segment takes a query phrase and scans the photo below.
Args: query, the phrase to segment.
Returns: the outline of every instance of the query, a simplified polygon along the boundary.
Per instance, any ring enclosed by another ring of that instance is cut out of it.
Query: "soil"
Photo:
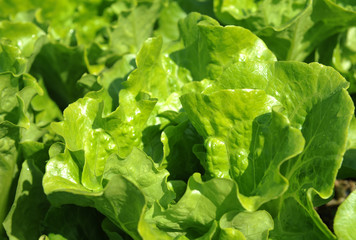
[[[351,179],[347,180],[337,180],[335,181],[334,190],[334,198],[326,204],[316,208],[316,209],[324,223],[328,226],[331,231],[333,231],[333,222],[337,209],[339,206],[346,198],[350,193],[356,189],[356,180],[354,179]]]

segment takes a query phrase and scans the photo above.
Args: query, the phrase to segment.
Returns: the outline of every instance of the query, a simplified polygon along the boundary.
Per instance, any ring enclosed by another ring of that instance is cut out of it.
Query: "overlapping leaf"
[[[0,41],[0,218],[8,236],[14,239],[32,238],[61,239],[88,239],[93,238],[132,239],[322,239],[349,238],[351,231],[350,224],[343,231],[340,224],[353,223],[354,218],[345,216],[353,206],[352,195],[340,208],[335,221],[335,236],[321,220],[313,205],[320,198],[326,199],[331,196],[334,181],[346,149],[354,148],[354,123],[350,124],[354,108],[347,90],[348,82],[333,69],[316,63],[278,62],[275,55],[280,59],[308,60],[319,59],[337,68],[347,77],[352,68],[354,4],[348,1],[312,0],[288,1],[225,1],[221,0],[177,1],[172,0],[118,1],[95,0],[87,1],[24,1],[20,6],[17,0],[1,2]],[[241,25],[221,27],[217,20],[191,11],[200,11],[223,22]],[[353,166],[352,155],[348,154],[344,166]],[[336,46],[335,50],[322,52],[326,45]],[[261,37],[271,49],[250,31],[241,27],[247,27]],[[64,109],[64,117],[59,109]]]
[[[354,24],[356,16],[354,3],[347,1],[315,0],[281,1],[272,1],[268,0],[262,1],[236,1],[214,0],[214,10],[219,20],[226,24],[232,24],[242,26],[247,28],[254,32],[265,41],[268,46],[276,55],[279,60],[294,60],[303,61],[321,42],[334,34],[341,32]]]

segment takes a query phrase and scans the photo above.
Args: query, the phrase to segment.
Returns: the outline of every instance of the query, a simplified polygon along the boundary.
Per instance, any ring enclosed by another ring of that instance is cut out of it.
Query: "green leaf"
[[[152,160],[148,158],[141,150],[134,149],[130,155],[125,159],[120,159],[116,154],[109,157],[106,163],[101,189],[97,189],[93,191],[82,186],[80,176],[86,173],[82,173],[77,164],[76,154],[70,154],[68,150],[63,154],[56,155],[48,163],[43,182],[45,191],[48,196],[53,205],[73,204],[94,207],[135,239],[140,239],[137,231],[145,235],[152,231],[152,226],[141,219],[144,209],[152,205],[153,202],[158,201],[165,207],[176,197],[167,181],[168,171],[159,171],[155,168]]]
[[[53,122],[52,127],[56,133],[64,137],[67,147],[72,151],[77,153],[78,166],[83,172],[81,181],[84,186],[90,189],[96,190],[101,188],[101,179],[104,169],[107,157],[117,149],[117,147],[112,137],[101,128],[95,127],[94,122],[97,117],[101,118],[100,102],[96,100],[88,98],[84,98],[79,100],[67,108],[64,112],[64,122],[54,124]]]
[[[356,118],[354,115],[350,123],[348,135],[347,144],[347,149],[356,149]]]
[[[268,212],[274,217],[275,229],[271,233],[270,239],[289,239],[293,238],[298,239],[302,238],[307,239],[335,239],[335,237],[321,220],[317,212],[316,212],[311,204],[308,205],[306,202],[311,203],[311,199],[303,200],[303,203],[299,202],[300,200],[293,197],[286,197],[269,203],[274,207],[268,208]],[[275,213],[278,217],[273,216]]]
[[[347,81],[336,71],[330,67],[326,67],[320,64],[314,63],[308,64],[296,62],[268,62],[256,63],[251,62],[244,64],[237,63],[230,66],[221,76],[218,80],[218,85],[225,89],[235,89],[243,88],[262,89],[279,101],[285,109],[289,120],[291,121],[292,126],[301,129],[306,117],[313,107],[313,106],[340,91],[348,87]],[[242,74],[246,75],[246,77],[236,77]],[[247,75],[254,80],[248,81]]]
[[[149,126],[145,128],[142,134],[143,149],[146,154],[151,157],[154,162],[158,164],[161,163],[163,156],[163,144],[161,141],[162,128],[161,124],[159,125]],[[153,116],[154,114],[150,115]]]
[[[30,0],[25,2],[17,0],[10,0],[12,1],[1,2],[1,8],[6,10],[1,16],[6,18],[10,16],[13,17],[19,12],[28,11],[28,10],[41,8],[40,16],[37,17],[40,19],[47,18],[49,19],[54,18],[69,17],[72,12],[68,12],[68,9],[72,8],[74,4],[69,4],[70,2],[66,0],[61,1],[56,6],[55,1],[51,1],[41,2]],[[57,15],[53,14],[57,12]]]
[[[189,69],[194,80],[203,80],[204,78],[217,79],[228,66],[236,62],[244,62],[249,60],[262,61],[275,61],[275,56],[267,48],[263,42],[248,30],[240,27],[232,26],[221,27],[214,19],[196,13],[191,13],[184,20],[179,23],[181,35],[185,48],[176,52],[172,53],[172,58],[178,65]]]
[[[355,6],[352,2],[347,6],[340,1],[335,2],[330,0],[300,0],[296,1],[290,0],[287,1],[283,0],[274,1],[270,0],[258,1],[238,1],[218,0],[214,2],[214,11],[218,19],[225,24],[242,26],[248,28],[259,36],[276,55],[279,60],[293,60],[302,61],[324,40],[336,33],[342,32],[350,26],[354,25],[356,17],[355,12]]]
[[[144,195],[141,192],[136,186],[124,177],[119,175],[112,176],[112,177],[103,190],[95,192],[86,189],[76,182],[73,181],[78,180],[78,176],[71,176],[77,179],[70,178],[69,175],[68,170],[63,171],[61,175],[66,175],[67,178],[59,176],[56,169],[52,167],[54,164],[48,164],[44,179],[44,189],[51,203],[56,206],[66,204],[73,204],[86,207],[94,207],[100,212],[106,216],[118,226],[135,239],[140,239],[139,234],[137,231],[139,222],[146,203]],[[62,167],[66,162],[62,161]]]
[[[27,74],[15,76],[11,73],[0,73],[0,89],[1,93],[0,104],[0,122],[4,121],[8,121],[21,127],[26,128],[30,127],[30,120],[26,114],[30,103],[33,97],[37,94],[43,94],[43,91],[36,81],[33,77]]]
[[[3,224],[8,236],[12,239],[38,239],[41,233],[40,226],[46,214],[49,207],[49,203],[43,191],[42,182],[43,173],[36,164],[44,166],[45,162],[48,158],[44,145],[36,142],[27,142],[25,148],[30,150],[26,152],[25,161],[23,162],[17,186],[15,199],[9,212]]]
[[[351,93],[355,93],[356,89],[356,46],[355,48],[356,27],[350,27],[347,31],[341,34],[338,38],[338,42],[333,52],[332,61],[332,66],[337,70],[350,82],[350,86],[349,91]],[[355,7],[356,10],[356,4]]]
[[[345,151],[348,126],[353,112],[353,108],[351,100],[346,90],[342,90],[325,100],[314,106],[306,118],[302,132],[306,142],[306,147],[300,155],[286,163],[282,168],[282,173],[290,181],[290,186],[287,193],[277,201],[273,203],[276,207],[280,208],[278,215],[274,215],[276,226],[275,232],[276,236],[286,236],[289,234],[296,234],[295,229],[297,226],[299,233],[301,228],[305,229],[299,236],[309,237],[306,239],[335,239],[333,235],[322,222],[315,210],[312,201],[316,193],[325,199],[332,195],[334,180],[342,161],[342,156]],[[308,233],[313,232],[314,236],[303,235]],[[294,215],[298,211],[299,216]]]
[[[255,210],[261,205],[286,191],[288,183],[284,177],[280,175],[279,170],[282,163],[295,156],[303,150],[304,140],[300,132],[296,129],[291,128],[287,118],[275,111],[271,114],[272,107],[279,104],[276,100],[260,90],[223,90],[209,95],[193,94],[183,95],[181,99],[188,116],[197,130],[205,139],[206,155],[204,165],[206,172],[212,177],[222,177],[235,179],[239,186],[239,197],[242,204],[246,209]],[[226,102],[229,102],[231,107],[226,107]],[[244,106],[254,106],[248,109]]]
[[[39,86],[34,78],[26,74],[18,76],[15,76],[11,73],[0,73],[0,92],[1,90],[0,106],[0,179],[2,183],[0,189],[0,222],[2,223],[9,209],[11,202],[7,202],[13,197],[10,189],[16,185],[14,181],[18,171],[19,146],[18,145],[21,139],[21,131],[20,127],[26,128],[30,128],[30,120],[27,115],[28,108],[33,97],[38,93],[42,94],[42,90]],[[2,227],[0,232],[3,232]]]
[[[168,57],[163,54],[162,49],[162,38],[151,38],[146,41],[137,56],[136,61],[137,68],[130,74],[124,85],[126,89],[135,95],[141,92],[147,92],[151,93],[151,97],[157,98],[165,101],[173,92],[178,92],[183,85],[191,80],[188,72],[181,69]]]
[[[31,107],[35,113],[34,122],[38,127],[43,127],[48,126],[51,122],[61,120],[63,119],[62,113],[56,104],[50,97],[47,92],[43,82],[41,81],[40,80],[39,84],[43,90],[43,94],[34,96],[34,97],[31,102]]]
[[[334,223],[334,227],[335,233],[338,238],[339,239],[346,240],[350,240],[354,238],[356,232],[353,226],[355,225],[356,221],[355,215],[356,213],[356,192],[352,192],[340,206],[339,206],[335,216]]]
[[[98,79],[98,83],[106,90],[110,96],[112,100],[111,104],[106,103],[105,109],[108,109],[104,112],[107,114],[114,110],[118,107],[119,103],[119,91],[123,88],[123,84],[127,79],[131,71],[135,69],[135,65],[133,63],[136,57],[132,54],[123,56],[119,61],[118,59],[113,66],[103,71]]]
[[[204,167],[212,177],[228,177],[230,170],[233,178],[242,175],[248,165],[248,155],[249,147],[252,136],[252,123],[255,118],[266,113],[270,112],[272,107],[279,104],[275,99],[258,90],[226,90],[219,91],[210,95],[194,94],[188,94],[181,97],[182,104],[188,116],[200,135],[204,137],[207,150],[207,159]],[[242,108],[246,102],[247,102],[255,108]],[[233,103],[230,108],[226,108],[225,101]],[[237,143],[233,139],[241,139],[241,143]],[[241,119],[242,121],[235,122],[234,119]],[[247,127],[246,131],[240,130]]]
[[[234,211],[224,214],[221,218],[219,224],[222,230],[229,229],[236,229],[240,231],[247,240],[257,240],[268,239],[269,231],[273,229],[274,225],[273,221],[270,215],[266,211],[246,212],[241,212]]]
[[[356,7],[353,3],[352,1],[344,0],[335,0],[334,2],[339,6],[346,9],[350,11],[356,11]]]
[[[10,190],[13,183],[13,179],[17,171],[17,163],[19,152],[18,146],[19,138],[19,128],[8,122],[0,122],[0,179],[1,183],[0,188],[0,222],[2,223],[6,216],[10,206],[8,201],[10,196]],[[0,236],[2,235],[3,229],[1,226],[0,231]]]
[[[163,5],[163,7],[160,12],[158,21],[158,25],[159,27],[154,33],[155,36],[159,35],[160,36],[166,41],[163,42],[169,42],[169,40],[177,40],[179,37],[178,21],[183,18],[186,17],[186,13],[179,5],[178,1],[174,1],[170,0]]]
[[[232,239],[242,240],[246,240],[245,236],[242,233],[242,232],[236,229],[230,228],[224,228],[226,229],[221,229],[221,231],[219,237],[221,239],[234,240]]]
[[[146,156],[144,152],[135,148],[134,148],[131,153],[128,157],[124,159],[120,159],[117,155],[112,155],[109,157],[105,166],[104,179],[110,179],[112,175],[121,175],[123,176],[135,184],[145,196],[149,208],[157,200],[162,206],[167,207],[170,202],[175,198],[175,194],[172,190],[168,188],[167,179],[169,172],[165,170],[157,170],[152,160]]]
[[[102,4],[105,2],[99,1],[73,1],[63,0],[59,2],[50,0],[45,2],[42,2],[30,0],[26,1],[11,0],[9,1],[0,3],[0,9],[6,9],[5,14],[0,14],[0,17],[5,18],[9,18],[15,21],[24,21],[33,22],[37,24],[47,32],[50,39],[59,42],[69,45],[82,44],[90,44],[94,39],[98,41],[101,40],[101,30],[109,25],[114,14],[104,10],[111,5],[109,4]]]
[[[188,181],[186,192],[177,204],[171,206],[166,210],[161,211],[158,207],[154,212],[153,219],[158,228],[172,233],[177,232],[186,233],[188,238],[189,239],[193,239],[206,233],[209,229],[214,220],[218,220],[226,212],[234,210],[241,210],[243,209],[239,202],[237,195],[237,185],[232,180],[215,178],[205,182],[202,181],[199,173],[194,173]]]
[[[9,71],[14,73],[16,74],[25,72],[26,66],[26,59],[22,57],[21,56],[20,50],[15,46],[11,45],[8,41],[4,40],[0,40],[0,72],[5,72]]]
[[[66,147],[76,155],[77,162],[77,166],[83,171],[81,179],[83,186],[95,190],[101,189],[101,182],[107,158],[110,154],[118,151],[119,156],[125,157],[130,153],[133,147],[141,145],[141,133],[149,114],[154,107],[155,101],[142,99],[137,101],[134,98],[130,104],[120,106],[115,112],[106,117],[102,116],[103,104],[99,99],[83,98],[70,105],[64,112],[64,121],[60,123],[53,123],[52,126],[56,133],[60,135],[65,139]]]
[[[334,239],[349,231],[354,220],[346,215],[344,206],[353,205],[349,199],[340,208],[335,223],[349,224],[346,229],[336,230],[334,235],[322,221],[314,208],[331,198],[335,176],[352,177],[354,173],[354,124],[351,120],[354,108],[347,90],[353,92],[353,74],[355,3],[347,0],[260,0],[190,0],[84,0],[67,1],[8,0],[0,2],[0,157],[0,224],[0,238],[81,239],[171,239],[181,240],[252,239]],[[316,63],[276,62],[276,56],[280,59],[317,60],[337,68],[341,73]]]
[[[9,62],[15,61],[11,58],[17,59],[18,63],[14,62],[12,66],[16,68],[14,70],[9,63],[4,62],[8,67],[4,66],[0,66],[0,72],[5,71],[13,71],[14,74],[20,74],[28,71],[31,66],[33,59],[39,51],[45,40],[44,36],[45,34],[42,30],[35,25],[31,23],[27,22],[20,22],[0,21],[0,37],[2,40],[3,48],[3,52],[1,55],[5,57],[5,61],[7,55]],[[23,65],[24,66],[19,66],[18,64]]]
[[[312,198],[308,198],[300,192],[303,185],[306,189],[313,186],[323,199],[331,196],[333,183],[338,169],[341,163],[341,157],[345,150],[346,134],[353,109],[350,97],[344,90],[347,86],[347,82],[335,71],[330,68],[313,63],[308,65],[300,63],[284,62],[253,62],[248,61],[232,63],[219,77],[214,91],[220,88],[228,89],[251,88],[265,89],[266,93],[276,98],[284,108],[292,126],[302,130],[303,136],[306,140],[306,152],[313,153],[308,160],[300,160],[296,168],[301,167],[300,178],[291,180],[289,175],[282,171],[282,175],[286,176],[291,185],[290,190],[296,191],[301,195],[297,198],[304,207],[308,206],[307,214],[300,214],[306,218],[311,218],[314,225],[304,225],[310,229],[320,229],[322,236],[332,236],[315,213],[311,204]],[[322,165],[322,173],[318,169],[318,174],[311,174],[316,165]],[[320,152],[329,153],[326,157],[327,161],[321,162]],[[194,124],[197,128],[198,132],[205,136],[200,123]],[[294,165],[296,160],[291,160],[286,163]],[[298,204],[292,204],[295,208],[299,209]],[[287,226],[283,232],[289,231]],[[209,119],[215,114],[209,114]],[[317,177],[321,174],[326,177]],[[323,127],[318,127],[321,122]],[[333,126],[333,132],[329,129]],[[278,227],[278,231],[283,231]],[[328,144],[319,144],[323,142]]]
[[[323,198],[328,198],[332,193],[333,185],[337,171],[340,167],[343,155],[346,149],[346,141],[349,125],[353,112],[352,101],[346,91],[347,83],[337,72],[330,68],[314,63],[307,65],[302,63],[288,62],[278,62],[274,63],[261,63],[255,67],[261,71],[250,71],[251,77],[259,82],[248,82],[246,78],[235,78],[242,73],[248,73],[251,64],[234,64],[218,80],[220,85],[224,88],[256,88],[265,89],[266,93],[276,98],[283,106],[292,126],[301,130],[305,141],[305,147],[302,153],[281,166],[281,174],[286,177],[290,185],[287,193],[282,196],[280,200],[273,203],[274,207],[267,208],[271,211],[282,211],[272,215],[277,223],[273,234],[278,237],[290,235],[286,233],[296,234],[293,224],[288,224],[294,216],[289,214],[300,210],[299,222],[300,222],[299,230],[305,227],[305,232],[314,231],[316,235],[310,239],[334,238],[319,218],[312,205],[312,194],[308,197],[305,192],[312,187]],[[302,222],[309,222],[303,225]]]
[[[328,98],[315,105],[307,116],[303,125],[302,132],[306,142],[306,146],[301,154],[291,161],[287,162],[283,171],[290,181],[290,190],[293,191],[302,186],[313,186],[321,196],[325,198],[331,195],[335,177],[342,161],[342,157],[346,148],[347,133],[349,124],[352,116],[354,108],[351,100],[346,90],[341,90]],[[317,170],[314,166],[318,166]],[[319,177],[321,174],[323,178]]]
[[[161,8],[161,0],[155,0],[153,1],[128,1],[127,6],[123,7],[124,3],[118,2],[112,6],[114,12],[118,15],[119,19],[118,23],[113,30],[111,34],[112,42],[111,47],[117,54],[121,55],[129,53],[135,53],[141,48],[144,41],[152,35],[153,30],[155,22],[159,16],[159,12]]]
[[[123,105],[127,105],[127,99],[135,98],[140,96],[149,94],[150,97],[157,98],[157,103],[148,121],[148,125],[155,125],[160,124],[165,125],[167,121],[164,124],[164,119],[157,117],[157,115],[166,111],[173,111],[178,112],[181,107],[179,100],[180,90],[184,84],[191,81],[191,78],[187,70],[178,66],[169,56],[162,51],[162,38],[153,38],[147,40],[138,54],[136,60],[137,68],[129,74],[127,81],[123,83],[123,88],[119,94],[119,103]]]

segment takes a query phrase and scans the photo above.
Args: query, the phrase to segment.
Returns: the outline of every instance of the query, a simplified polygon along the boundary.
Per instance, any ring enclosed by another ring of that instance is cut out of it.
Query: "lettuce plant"
[[[337,70],[348,77],[350,66],[343,63],[354,56],[346,48],[352,50],[352,24],[356,18],[352,4],[324,0],[306,1],[175,1],[171,0],[123,1],[11,1],[0,2],[0,8],[9,10],[0,14],[0,167],[0,237],[6,239],[180,239],[353,239],[356,203],[352,192],[336,213],[333,230],[324,224],[315,208],[328,202],[333,194],[334,183],[340,168],[347,166],[355,172],[353,154],[343,156],[347,150],[355,148],[354,104],[348,90],[350,83]],[[328,59],[322,56],[323,40],[335,37],[335,44]],[[337,69],[314,62],[280,61],[276,59],[303,60],[309,56],[326,60]],[[339,21],[330,21],[329,12],[341,16]],[[263,18],[265,9],[273,9],[269,19]]]

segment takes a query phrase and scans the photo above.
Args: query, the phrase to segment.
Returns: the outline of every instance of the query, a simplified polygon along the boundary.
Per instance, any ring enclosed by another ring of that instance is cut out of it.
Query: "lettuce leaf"
[[[218,19],[225,24],[231,24],[246,27],[258,35],[276,55],[279,60],[292,60],[303,61],[322,41],[335,34],[343,31],[354,24],[355,20],[355,5],[347,1],[318,0],[274,1],[269,0],[259,1],[238,1],[216,0],[214,3],[214,11]]]
[[[324,239],[349,238],[354,217],[349,215],[353,207],[353,193],[340,207],[335,219],[335,232],[331,231],[322,221],[315,208],[332,197],[336,176],[354,177],[354,106],[349,92],[353,93],[353,45],[355,6],[350,1],[308,0],[289,1],[157,0],[113,1],[109,0],[71,1],[27,1],[8,0],[0,6],[0,64],[0,223],[0,238],[21,239],[185,239]],[[339,72],[318,63],[276,60],[318,61],[336,68]]]

